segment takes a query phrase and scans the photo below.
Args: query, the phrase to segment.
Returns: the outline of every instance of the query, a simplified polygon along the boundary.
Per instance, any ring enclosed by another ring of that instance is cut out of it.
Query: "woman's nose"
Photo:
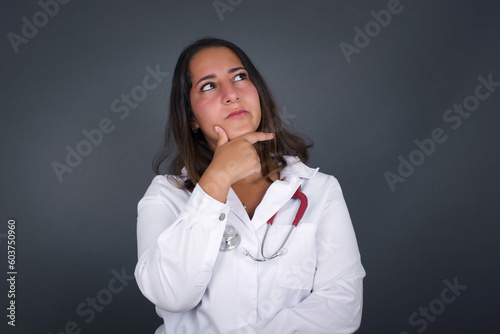
[[[223,103],[226,104],[239,100],[239,93],[231,83],[227,83],[222,86],[222,94],[221,98]]]

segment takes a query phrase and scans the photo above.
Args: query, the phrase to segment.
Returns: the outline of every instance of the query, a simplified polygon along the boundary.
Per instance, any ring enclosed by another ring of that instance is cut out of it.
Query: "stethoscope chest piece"
[[[268,232],[270,227],[273,223],[276,213],[268,220],[266,230],[261,244],[260,251],[261,258],[253,257],[245,248],[241,249],[242,253],[247,257],[254,261],[261,262],[267,261],[286,254],[287,250],[285,246],[292,232],[296,228],[303,216],[308,206],[308,201],[306,195],[301,191],[301,187],[300,185],[292,197],[292,198],[300,200],[300,205],[289,231],[281,245],[271,256],[265,256],[264,253],[265,244]],[[226,251],[234,249],[240,244],[241,238],[234,227],[230,225],[226,225],[222,240],[220,246],[220,251]]]
[[[231,250],[235,248],[240,244],[241,238],[234,227],[230,225],[226,225],[222,240],[221,239],[220,250],[222,251],[226,251]]]

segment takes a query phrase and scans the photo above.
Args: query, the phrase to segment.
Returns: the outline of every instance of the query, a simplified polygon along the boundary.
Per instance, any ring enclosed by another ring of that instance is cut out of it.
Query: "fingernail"
[[[218,126],[214,126],[214,128],[217,134],[218,132],[219,134],[219,130]]]

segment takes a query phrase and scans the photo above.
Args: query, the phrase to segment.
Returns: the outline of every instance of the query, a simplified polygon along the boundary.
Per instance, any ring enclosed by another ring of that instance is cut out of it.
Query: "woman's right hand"
[[[198,183],[207,194],[221,202],[225,203],[230,186],[234,183],[251,175],[261,171],[261,166],[259,157],[256,150],[253,145],[255,142],[270,140],[274,138],[274,133],[251,132],[230,140],[224,130],[218,126],[214,126],[218,136],[218,140],[212,161]]]

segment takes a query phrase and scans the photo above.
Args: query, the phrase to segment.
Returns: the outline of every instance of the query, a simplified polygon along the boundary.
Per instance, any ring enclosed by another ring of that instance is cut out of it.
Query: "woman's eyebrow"
[[[212,79],[216,77],[215,74],[210,74],[212,75],[208,75],[203,77],[199,79],[195,86],[195,87],[201,82],[208,79]]]
[[[231,73],[241,70],[241,69],[246,70],[244,67],[235,67],[237,68],[233,68],[228,71],[228,73]]]
[[[199,79],[196,84],[195,87],[201,82],[208,79],[212,79],[216,77],[215,74],[212,74],[205,76]],[[236,67],[228,70],[228,73],[233,73],[240,70],[247,70],[243,67]]]

